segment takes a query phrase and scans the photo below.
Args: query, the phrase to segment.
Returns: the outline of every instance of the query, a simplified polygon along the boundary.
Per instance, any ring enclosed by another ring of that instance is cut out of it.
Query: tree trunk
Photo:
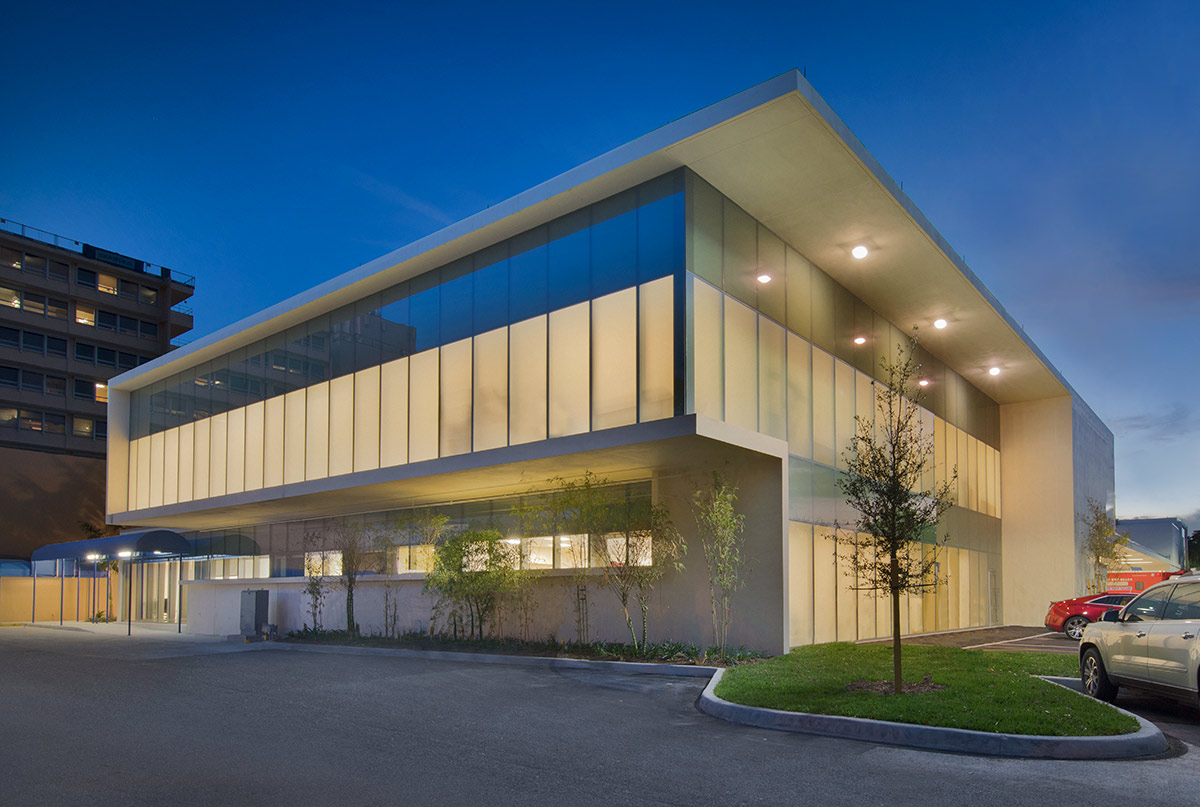
[[[901,642],[900,593],[897,589],[895,583],[899,578],[899,562],[896,549],[894,547],[891,554],[891,572],[893,584],[891,588],[892,606],[893,661],[894,673],[894,694],[902,694],[901,654]]]
[[[354,587],[353,582],[346,586],[346,608],[347,630],[352,636],[356,634],[355,626],[354,603]]]

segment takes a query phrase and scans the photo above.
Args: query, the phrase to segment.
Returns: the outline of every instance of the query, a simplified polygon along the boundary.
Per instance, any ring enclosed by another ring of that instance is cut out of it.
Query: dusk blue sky
[[[0,128],[0,216],[195,274],[196,335],[207,333],[491,205],[681,116],[792,68],[798,67],[1116,434],[1118,516],[1181,516],[1200,528],[1200,44],[1200,3],[829,4],[728,2],[563,4],[381,3],[296,3],[10,4],[4,11],[4,126]]]

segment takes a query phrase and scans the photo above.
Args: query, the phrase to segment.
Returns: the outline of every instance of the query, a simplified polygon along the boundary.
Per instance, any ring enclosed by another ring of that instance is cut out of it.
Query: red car
[[[1121,608],[1135,597],[1135,593],[1105,592],[1051,603],[1044,622],[1047,628],[1054,631],[1062,631],[1069,637],[1077,641],[1081,638],[1084,630],[1088,624],[1099,620],[1104,612]]]

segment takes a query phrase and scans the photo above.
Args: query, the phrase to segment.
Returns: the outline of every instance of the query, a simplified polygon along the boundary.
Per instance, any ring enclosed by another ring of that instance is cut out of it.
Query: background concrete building
[[[509,200],[115,379],[109,398],[109,522],[185,531],[198,555],[178,562],[143,558],[134,613],[144,619],[186,619],[196,632],[235,633],[240,591],[248,585],[272,590],[272,620],[287,630],[305,621],[300,576],[330,523],[347,519],[382,523],[414,507],[437,507],[458,524],[495,524],[523,543],[528,565],[542,574],[534,634],[573,635],[575,545],[601,536],[521,535],[508,515],[516,498],[590,470],[668,507],[687,537],[695,539],[688,501],[709,470],[721,470],[739,485],[751,562],[731,633],[733,642],[776,652],[807,643],[888,635],[888,600],[856,588],[835,546],[834,527],[850,518],[836,486],[857,416],[873,413],[873,384],[916,326],[928,398],[920,419],[936,450],[926,481],[955,480],[941,587],[904,602],[902,629],[909,633],[1002,623],[1039,624],[1046,601],[1084,592],[1088,577],[1076,515],[1088,498],[1113,501],[1112,434],[798,72],[791,72],[685,117]],[[711,635],[706,579],[697,547],[683,572],[663,581],[650,619],[654,636],[706,643]],[[387,574],[401,587],[402,627],[427,626],[431,601],[420,592],[429,549],[415,544]],[[618,639],[625,628],[601,593],[590,593],[591,635]],[[380,625],[379,586],[367,582],[358,605],[364,630]]]
[[[0,218],[0,503],[0,555],[27,557],[33,549],[46,543],[82,538],[78,521],[104,524],[104,466],[109,378],[172,350],[171,341],[192,328],[192,312],[183,302],[193,295],[194,279],[188,275]]]

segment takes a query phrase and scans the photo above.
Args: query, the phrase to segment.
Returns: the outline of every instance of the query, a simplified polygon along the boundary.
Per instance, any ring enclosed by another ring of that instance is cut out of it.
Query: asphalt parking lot
[[[792,803],[887,805],[1023,805],[1108,803],[1136,797],[1139,804],[1190,804],[1197,780],[1194,755],[1131,762],[1060,762],[995,759],[934,753],[742,727],[708,717],[694,707],[705,680],[411,659],[393,655],[311,652],[138,634],[132,637],[20,627],[0,629],[0,802],[16,805],[305,804],[658,804],[662,805]]]

